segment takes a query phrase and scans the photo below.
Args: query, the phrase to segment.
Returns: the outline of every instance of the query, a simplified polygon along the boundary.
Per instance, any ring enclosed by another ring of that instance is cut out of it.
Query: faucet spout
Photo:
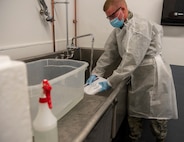
[[[74,40],[77,40],[75,39],[86,37],[91,36],[92,40],[91,41],[91,53],[90,62],[89,71],[91,75],[93,64],[93,56],[94,52],[93,54],[94,50],[93,48],[94,44],[94,38],[93,34],[90,33],[88,34],[77,36],[72,38],[71,45],[72,46],[67,47],[67,51],[68,57],[72,57],[69,55],[71,52],[71,50],[72,52],[73,50],[72,55],[73,58],[74,50],[74,49],[78,49],[79,48],[74,45]]]
[[[91,36],[92,38],[92,42],[94,42],[94,38],[93,34],[89,33],[91,34],[87,34],[78,36],[72,38],[72,40],[71,44],[74,45],[73,41],[76,39],[84,37]]]

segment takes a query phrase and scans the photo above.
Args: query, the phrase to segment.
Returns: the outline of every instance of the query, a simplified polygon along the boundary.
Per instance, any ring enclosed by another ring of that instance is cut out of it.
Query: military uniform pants
[[[168,120],[164,120],[150,119],[152,132],[153,134],[156,138],[156,142],[165,142],[166,137],[167,133],[167,124]],[[140,118],[132,117],[128,116],[128,120],[130,131],[129,137],[131,140],[131,142],[140,142],[141,135],[142,131],[143,127],[142,129],[142,124],[144,119]]]

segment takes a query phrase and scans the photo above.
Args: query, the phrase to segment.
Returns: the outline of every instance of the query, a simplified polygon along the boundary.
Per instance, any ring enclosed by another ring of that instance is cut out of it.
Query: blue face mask
[[[124,24],[124,20],[123,19],[121,20],[117,19],[119,18],[117,17],[112,20],[110,22],[111,25],[116,28],[121,28]]]

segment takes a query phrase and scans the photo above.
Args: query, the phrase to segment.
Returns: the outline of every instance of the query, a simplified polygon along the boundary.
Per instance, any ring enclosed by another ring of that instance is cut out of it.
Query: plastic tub
[[[33,122],[38,110],[38,101],[40,96],[42,92],[42,87],[41,83],[43,79],[48,79],[52,87],[51,94],[52,99],[53,107],[52,111],[58,120],[62,117],[84,98],[84,94],[83,87],[85,79],[85,71],[89,63],[82,61],[66,59],[42,59],[44,60],[40,60],[32,62],[27,63],[27,72],[29,89],[30,103],[31,118]]]

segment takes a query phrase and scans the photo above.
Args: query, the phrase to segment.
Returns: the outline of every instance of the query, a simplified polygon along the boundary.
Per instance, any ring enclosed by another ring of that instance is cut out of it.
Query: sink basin
[[[77,104],[83,99],[84,95],[83,87],[85,79],[85,70],[87,69],[88,63],[83,61],[74,60],[68,59],[41,59],[43,60],[39,60],[27,63],[27,73],[29,89],[30,103],[31,118],[33,122],[38,110],[38,102],[39,98],[42,93],[42,84],[41,84],[43,79],[47,79],[51,85],[52,86],[51,95],[52,102],[53,106],[52,111],[58,120],[61,118]]]

